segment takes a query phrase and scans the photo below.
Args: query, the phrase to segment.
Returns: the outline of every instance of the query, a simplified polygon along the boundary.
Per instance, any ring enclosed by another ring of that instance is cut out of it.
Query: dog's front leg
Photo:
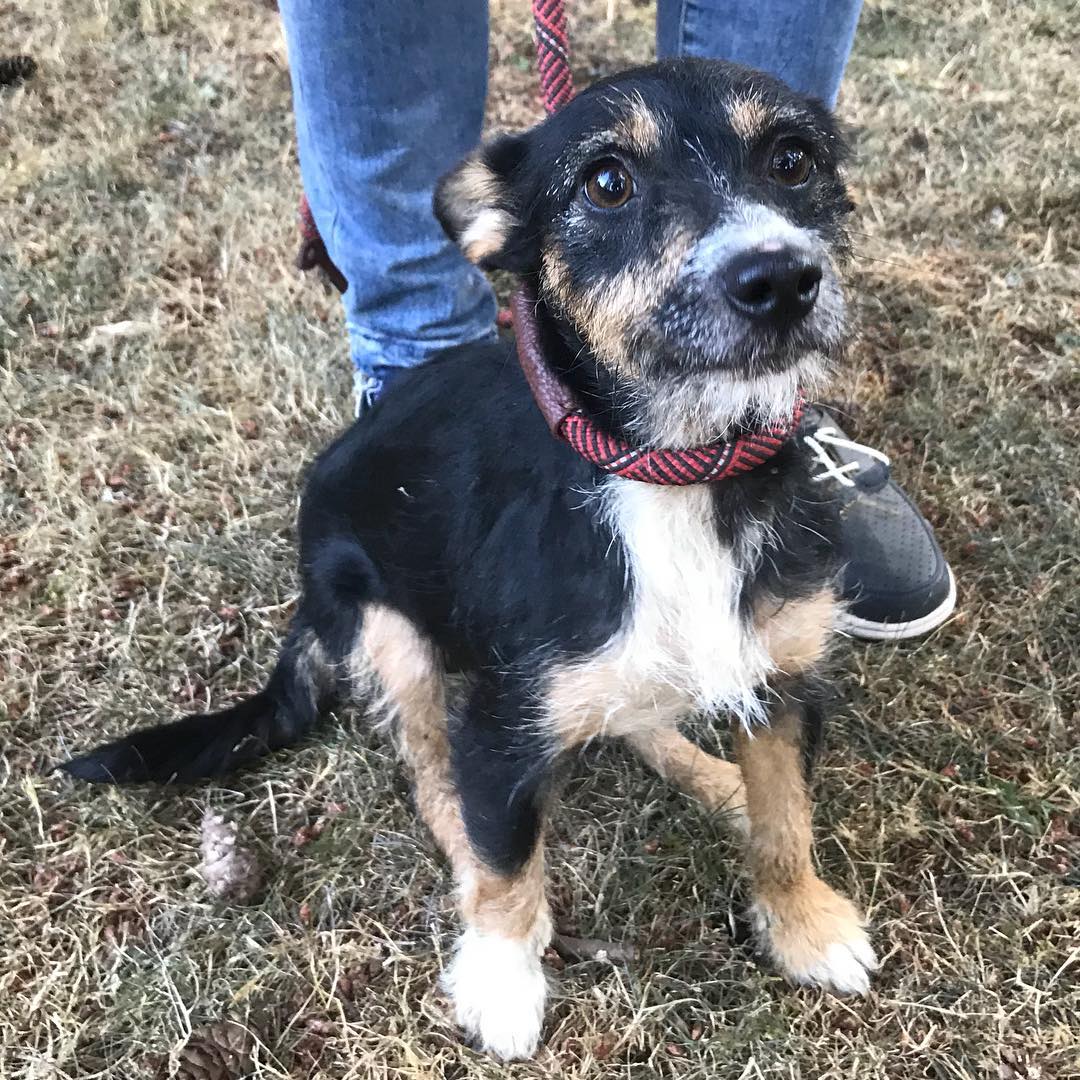
[[[868,973],[878,966],[858,909],[818,878],[812,863],[811,804],[804,775],[805,741],[809,736],[807,706],[784,693],[771,711],[768,727],[755,728],[751,735],[738,728],[735,743],[744,782],[749,823],[748,849],[753,895],[752,913],[757,932],[772,959],[786,976],[798,983],[823,987],[842,993],[865,993],[869,986]]]
[[[538,1044],[547,989],[539,958],[551,939],[551,924],[544,889],[544,860],[540,834],[549,756],[534,731],[522,722],[522,712],[531,692],[501,675],[481,675],[461,716],[448,715],[444,678],[433,647],[405,618],[386,609],[371,609],[365,614],[364,663],[370,665],[396,718],[401,750],[414,775],[418,810],[451,863],[457,885],[464,928],[445,978],[460,1023],[483,1048],[505,1059],[531,1056]]]
[[[627,741],[657,773],[700,801],[709,811],[725,815],[732,827],[742,835],[747,832],[746,797],[739,766],[716,757],[695,744],[673,725],[635,731],[627,736]]]
[[[504,1059],[526,1058],[537,1050],[548,989],[540,961],[553,933],[544,887],[544,855],[541,835],[549,757],[520,715],[526,696],[501,676],[484,676],[477,684],[462,716],[450,718],[444,752],[437,739],[410,753],[417,765],[418,797],[421,808],[452,861],[464,928],[443,981],[454,1002],[457,1021],[481,1048]]]

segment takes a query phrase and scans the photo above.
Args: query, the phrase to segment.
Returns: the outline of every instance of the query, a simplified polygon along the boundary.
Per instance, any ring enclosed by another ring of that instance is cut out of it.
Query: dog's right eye
[[[613,158],[608,158],[592,164],[587,171],[584,189],[587,199],[596,207],[602,209],[616,209],[626,204],[635,192],[631,175],[621,162]]]
[[[769,174],[772,179],[783,186],[791,188],[798,187],[805,183],[809,177],[813,167],[813,159],[807,150],[792,140],[782,140],[772,151]]]

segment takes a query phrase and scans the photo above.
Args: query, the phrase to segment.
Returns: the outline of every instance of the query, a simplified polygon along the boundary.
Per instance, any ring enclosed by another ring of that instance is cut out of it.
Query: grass
[[[295,595],[293,525],[299,467],[348,419],[350,386],[343,328],[335,298],[291,270],[296,192],[288,82],[273,10],[258,4],[201,0],[0,1],[3,48],[34,53],[42,71],[27,87],[0,91],[0,914],[0,1075],[36,1078],[165,1075],[192,1034],[229,1019],[247,1033],[246,1070],[261,1077],[920,1078],[1062,1079],[1080,1076],[1080,773],[1078,688],[1080,477],[1080,98],[1075,89],[1079,6],[1060,0],[917,0],[867,5],[841,107],[859,130],[857,258],[851,283],[861,328],[838,396],[852,403],[852,431],[891,452],[897,474],[932,518],[960,581],[959,615],[929,639],[900,647],[850,645],[840,656],[840,710],[817,780],[822,873],[868,905],[886,965],[865,1002],[791,989],[756,963],[739,927],[738,861],[717,824],[614,747],[593,753],[576,770],[554,829],[553,903],[564,931],[637,943],[636,962],[567,965],[538,1061],[503,1068],[459,1044],[435,981],[454,926],[446,870],[409,809],[406,785],[388,750],[352,716],[323,739],[221,786],[159,791],[86,790],[44,771],[67,752],[140,722],[226,700],[256,684],[270,662]],[[230,813],[267,867],[264,893],[248,907],[211,902],[198,876],[198,823],[207,805]],[[649,56],[651,8],[637,3],[576,0],[574,40],[579,81]],[[494,8],[492,123],[516,126],[537,116],[526,5],[505,0]]]

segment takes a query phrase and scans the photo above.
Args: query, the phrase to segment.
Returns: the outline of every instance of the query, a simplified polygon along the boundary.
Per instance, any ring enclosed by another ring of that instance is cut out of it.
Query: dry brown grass
[[[331,726],[325,739],[226,784],[184,791],[90,791],[43,772],[44,766],[107,733],[250,689],[268,665],[294,594],[292,527],[299,467],[348,417],[349,387],[343,329],[334,299],[290,269],[296,188],[288,88],[270,8],[205,0],[0,0],[0,41],[40,59],[41,76],[25,89],[0,91],[0,731],[0,943],[0,1072],[5,1076],[135,1076],[156,1070],[195,1028],[230,1018],[257,1035],[253,1069],[260,1076],[820,1078],[1057,1078],[1080,1075],[1078,639],[1080,179],[1077,5],[1063,0],[873,2],[865,12],[843,104],[863,133],[854,183],[861,209],[854,287],[863,324],[845,393],[856,405],[855,430],[884,446],[937,525],[960,580],[960,615],[929,640],[902,647],[852,646],[843,659],[841,712],[818,778],[822,869],[868,904],[886,963],[870,999],[854,1003],[790,989],[756,964],[729,913],[740,906],[735,859],[717,824],[616,750],[593,753],[571,783],[555,829],[554,906],[564,930],[637,942],[633,964],[578,963],[564,970],[540,1059],[504,1069],[463,1047],[445,1017],[434,979],[453,926],[445,869],[414,820],[389,751],[357,723]],[[212,904],[197,877],[198,822],[207,804],[232,813],[270,868],[266,893],[250,908]],[[648,57],[650,9],[622,0],[609,27],[603,0],[575,0],[579,78]],[[525,4],[506,0],[496,8],[492,113],[504,124],[536,116]],[[129,337],[94,330],[126,319],[138,323]]]

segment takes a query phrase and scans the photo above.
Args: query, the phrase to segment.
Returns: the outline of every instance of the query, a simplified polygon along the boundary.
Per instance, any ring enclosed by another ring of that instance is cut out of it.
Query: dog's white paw
[[[842,995],[865,994],[869,991],[870,974],[880,966],[865,930],[864,922],[854,905],[815,877],[792,892],[766,900],[758,898],[751,911],[756,929],[771,958],[786,977],[797,984],[819,987]]]
[[[827,946],[822,958],[799,970],[789,969],[788,976],[797,982],[826,989],[841,995],[864,995],[869,991],[870,973],[877,969],[878,963],[875,953],[864,932],[860,932],[857,936],[841,942],[834,942]]]
[[[539,1043],[548,988],[536,942],[501,937],[469,928],[459,939],[454,958],[444,974],[444,985],[454,1003],[457,1022],[480,1048],[504,1060],[528,1058],[534,1054]]]

